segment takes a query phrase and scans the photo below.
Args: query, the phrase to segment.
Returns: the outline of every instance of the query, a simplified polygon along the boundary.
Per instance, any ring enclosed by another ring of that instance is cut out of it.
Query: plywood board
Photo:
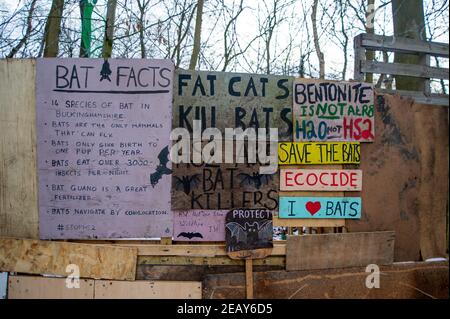
[[[318,219],[322,218],[355,219],[361,218],[361,197],[280,197],[279,218],[311,218]]]
[[[36,142],[35,119],[35,61],[31,59],[2,59],[0,63],[0,116],[1,120],[0,131],[0,181],[1,185],[0,200],[0,236],[7,236],[29,238],[38,238],[37,174],[36,169]]]
[[[308,164],[358,164],[360,161],[360,146],[359,142],[325,142],[321,143],[307,142],[296,142],[292,143],[288,142],[278,142],[278,160],[279,165]]]
[[[324,269],[363,266],[370,264],[384,265],[393,263],[394,254],[394,243],[395,233],[391,231],[377,232],[347,233],[309,235],[297,236],[288,236],[286,250],[286,270],[293,270]]]
[[[323,169],[319,170],[307,169],[280,169],[280,190],[283,191],[361,191],[362,185],[362,170],[335,170]]]
[[[173,224],[170,206],[171,166],[169,159],[173,78],[174,66],[172,60],[144,59],[72,59],[45,58],[37,60],[36,75],[36,115],[39,189],[40,239],[81,239],[171,237]]]
[[[364,173],[362,198],[363,208],[361,220],[348,220],[346,226],[349,232],[361,232],[381,230],[392,230],[396,232],[395,247],[395,261],[407,261],[446,256],[448,241],[446,237],[446,223],[448,211],[448,170],[449,140],[448,129],[449,109],[445,107],[416,104],[412,100],[395,95],[384,94],[377,96],[375,103],[376,110],[375,123],[377,130],[377,137],[373,143],[364,143],[361,148],[361,163],[359,167]],[[358,193],[352,192],[345,196],[358,196]]]
[[[172,182],[172,210],[186,210],[190,209],[199,210],[217,210],[232,209],[238,207],[246,208],[259,207],[263,207],[270,210],[275,210],[278,206],[278,185],[279,176],[278,172],[271,174],[260,174],[260,164],[175,164]]]
[[[374,102],[374,88],[372,84],[359,82],[351,82],[296,78],[294,82],[293,97],[294,141],[348,141],[371,142],[375,139],[375,134],[374,115],[375,111]]]
[[[135,279],[137,252],[136,248],[107,245],[101,245],[79,244],[75,243],[7,238],[0,238],[0,271],[19,272],[33,274],[49,274],[67,276],[66,267],[70,264],[78,265],[81,278],[131,280]]]
[[[179,69],[175,71],[174,92],[173,119],[172,128],[182,127],[192,132],[194,119],[201,121],[203,129],[217,127],[223,134],[225,128],[234,128],[239,127],[245,130],[249,127],[257,128],[278,128],[279,141],[292,141],[292,85],[293,77],[283,76],[204,71],[191,71]]]
[[[200,242],[203,241],[225,241],[225,217],[228,210],[188,210],[186,211],[173,211],[174,225],[174,241],[189,241],[191,242],[196,241]]]
[[[88,279],[79,279],[79,288],[67,288],[66,283],[66,278],[53,278],[34,276],[10,276],[8,283],[8,299],[94,299],[94,280]]]
[[[193,281],[137,281],[131,282],[117,281],[95,280],[95,299],[202,299],[202,283]]]

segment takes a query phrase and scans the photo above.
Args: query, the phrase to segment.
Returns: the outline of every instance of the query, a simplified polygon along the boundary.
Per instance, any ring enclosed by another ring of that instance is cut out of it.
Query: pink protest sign
[[[174,241],[225,241],[225,218],[228,211],[224,210],[188,210],[184,211],[174,211]]]
[[[36,87],[37,137],[40,229],[40,237],[44,239],[55,238],[82,238],[91,239],[114,238],[140,238],[172,236],[173,219],[170,208],[171,166],[168,157],[170,144],[172,88],[174,66],[170,60],[122,59],[51,59],[37,59]]]

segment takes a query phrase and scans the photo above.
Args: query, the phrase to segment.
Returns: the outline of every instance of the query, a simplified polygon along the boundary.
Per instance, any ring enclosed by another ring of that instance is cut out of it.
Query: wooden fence
[[[445,58],[449,58],[449,45],[444,43],[421,41],[407,38],[366,34],[360,34],[354,38],[355,65],[354,68],[354,80],[359,81],[363,81],[366,73],[397,75],[414,77],[426,79],[424,86],[423,91],[386,90],[378,90],[384,93],[398,93],[401,95],[411,97],[418,103],[440,105],[448,106],[449,95],[445,94],[432,94],[430,88],[430,79],[449,79],[449,68],[434,67],[430,66],[430,60],[431,56]],[[421,63],[417,65],[398,63],[390,63],[366,60],[366,50],[414,54],[419,55]]]

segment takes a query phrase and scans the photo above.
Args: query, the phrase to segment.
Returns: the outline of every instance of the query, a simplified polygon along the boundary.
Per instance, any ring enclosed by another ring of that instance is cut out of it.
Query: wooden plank
[[[160,241],[160,244],[163,245],[172,245],[172,237],[162,237]]]
[[[35,60],[29,59],[8,59],[0,61],[0,116],[1,120],[0,131],[0,188],[0,236],[8,237],[38,238],[37,176],[36,169],[35,94]]]
[[[159,245],[151,244],[147,245],[143,244],[127,244],[123,245],[119,244],[118,245],[126,247],[132,247],[136,248],[138,252],[138,256],[175,256],[198,257],[205,257],[226,256],[227,254],[225,247],[225,244],[204,245],[184,245],[180,244],[172,245]],[[279,243],[275,242],[271,254],[272,256],[276,256],[285,255],[285,243]]]
[[[278,155],[279,165],[287,165],[302,164],[306,165],[317,164],[358,164],[360,161],[360,142],[325,142],[319,143],[309,142],[278,142]]]
[[[193,281],[135,281],[133,282],[117,281],[95,280],[95,299],[202,299],[202,283]]]
[[[449,44],[429,41],[422,41],[408,38],[376,35],[370,34],[362,34],[355,37],[360,39],[360,45],[366,49],[388,51],[407,53],[421,53],[441,57],[449,57]]]
[[[279,218],[275,214],[273,217],[273,225],[276,227],[341,227],[345,226],[345,219],[293,219]]]
[[[364,81],[364,74],[361,70],[361,62],[365,60],[366,58],[365,54],[365,50],[362,46],[362,37],[363,36],[359,35],[354,38],[354,80],[357,81]]]
[[[392,263],[394,254],[394,241],[395,233],[391,231],[383,231],[381,232],[345,233],[333,234],[327,234],[296,236],[288,236],[287,242],[286,265],[286,270],[298,270],[321,269],[353,267],[371,264],[383,265]]]
[[[407,76],[426,78],[449,79],[449,68],[440,68],[422,65],[417,65],[397,63],[389,63],[373,61],[362,61],[362,72],[382,74],[402,75]]]
[[[138,264],[140,265],[144,264],[151,265],[192,265],[215,266],[230,266],[237,265],[244,266],[244,259],[232,259],[227,256],[219,257],[195,257],[173,256],[167,256],[163,257],[159,256],[138,256]],[[254,265],[283,266],[285,265],[285,256],[270,256],[263,259],[258,259],[254,260]]]
[[[66,288],[66,278],[51,278],[36,276],[10,276],[8,283],[8,299],[94,299],[94,280],[90,279],[80,279],[79,284],[79,288]]]
[[[361,191],[362,187],[362,170],[330,170],[290,169],[280,169],[280,190],[283,191],[355,191]]]
[[[324,218],[351,219],[361,219],[361,197],[279,197],[279,209],[278,218],[309,218],[320,219]]]
[[[245,262],[246,283],[246,295],[247,299],[253,299],[253,260],[251,259],[246,259]]]
[[[421,299],[440,298],[449,300],[449,266],[448,262],[413,262],[380,266],[380,288],[368,289],[365,284],[367,278],[370,273],[366,271],[366,265],[362,267],[318,270],[288,271],[282,270],[258,272],[254,272],[254,299],[391,299]],[[203,284],[203,299],[245,299],[245,275],[242,270],[240,273],[209,274],[204,277]]]
[[[0,271],[5,271],[26,273],[33,274],[49,274],[67,276],[66,267],[70,264],[76,264],[79,268],[81,278],[130,280],[135,280],[137,253],[137,248],[106,245],[94,245],[63,242],[56,242],[25,239],[5,238],[0,238]]]

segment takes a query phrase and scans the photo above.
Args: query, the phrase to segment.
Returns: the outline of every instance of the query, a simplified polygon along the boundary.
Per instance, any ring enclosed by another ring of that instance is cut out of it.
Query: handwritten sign
[[[248,208],[257,207],[263,207],[270,210],[275,210],[278,206],[278,199],[279,177],[278,173],[270,174],[259,174],[259,164],[173,164],[174,173],[172,177],[172,210],[184,210],[188,209],[201,210],[215,210],[232,209],[236,207],[244,207]]]
[[[189,210],[185,211],[174,211],[174,241],[225,241],[225,218],[228,211],[224,210]]]
[[[299,169],[280,169],[280,190],[283,191],[361,191],[362,185],[362,170],[321,170]]]
[[[305,164],[356,164],[360,163],[360,146],[359,142],[326,142],[320,143],[296,142],[292,143],[286,142],[280,142],[278,145],[278,157],[280,165]]]
[[[209,128],[219,128],[223,134],[225,128],[239,128],[245,129],[249,127],[257,128],[278,128],[279,141],[292,141],[292,96],[291,92],[293,77],[236,73],[201,71],[191,71],[178,69],[175,73],[173,120],[172,124],[173,128],[181,127],[193,132],[193,119],[202,121],[202,129]]]
[[[263,209],[234,209],[226,215],[225,233],[226,235],[226,248],[228,253],[240,252],[239,255],[243,258],[249,258],[247,257],[255,258],[257,251],[252,255],[251,251],[255,250],[273,248],[273,233],[272,214],[270,211]],[[266,256],[259,256],[260,259]]]
[[[357,197],[280,197],[279,218],[328,218],[351,219],[359,219],[361,216],[361,198]]]
[[[321,80],[304,79],[303,78],[294,80],[294,89],[293,93],[294,101],[293,107],[294,123],[294,141],[348,141],[373,142],[375,137],[374,134],[374,94],[373,85],[367,83],[355,82],[336,82]]]
[[[168,159],[170,145],[172,86],[174,65],[170,60],[128,59],[37,59],[36,93],[40,231],[41,238],[137,238],[171,236],[173,224],[170,206],[171,166]]]

